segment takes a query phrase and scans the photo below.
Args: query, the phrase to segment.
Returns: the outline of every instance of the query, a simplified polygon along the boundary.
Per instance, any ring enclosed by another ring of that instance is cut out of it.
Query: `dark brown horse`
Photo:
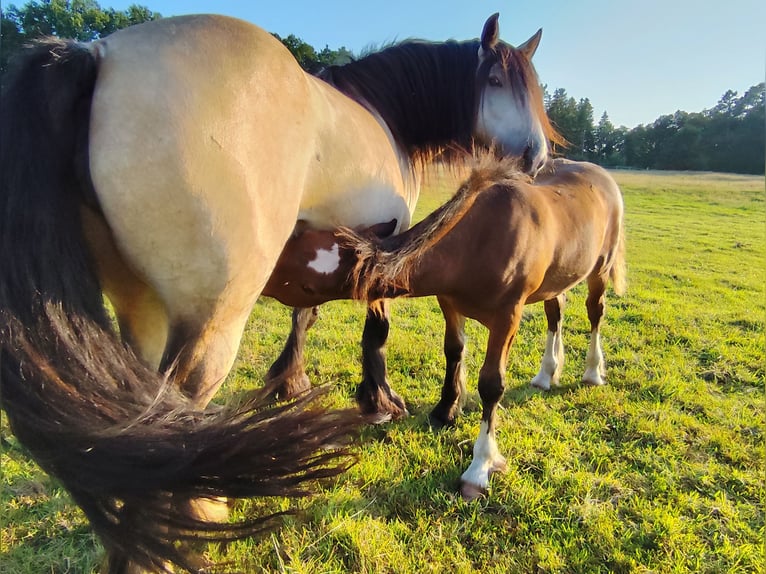
[[[408,165],[414,176],[420,167],[436,155],[442,162],[458,160],[475,144],[495,144],[502,153],[520,157],[523,171],[535,174],[547,158],[547,140],[559,141],[545,114],[540,84],[531,61],[541,38],[540,31],[516,48],[499,40],[498,17],[496,13],[486,21],[480,40],[439,42],[405,41],[342,66],[331,66],[319,74],[321,78],[374,113],[389,130],[396,148],[401,151],[403,164]],[[407,413],[404,402],[392,389],[387,379],[384,347],[389,327],[388,305],[384,299],[369,306],[362,338],[362,380],[357,390],[357,399],[363,412],[376,413],[380,420],[402,416]],[[281,397],[294,396],[311,387],[302,363],[306,331],[316,321],[317,309],[313,307],[294,309],[292,330],[282,353],[269,370],[267,377]],[[313,227],[323,230],[333,226],[326,221],[331,218],[339,225],[357,225],[397,218],[396,232],[409,227],[410,213],[415,210],[420,178],[416,175],[406,202],[410,212],[403,215],[374,207],[375,196],[365,197],[365,218],[356,217],[357,223],[346,223],[336,214],[319,221],[311,209],[306,209],[297,228]]]
[[[530,384],[545,390],[558,383],[563,364],[562,317],[566,291],[586,280],[588,285],[587,310],[592,329],[583,382],[592,385],[604,385],[604,361],[599,335],[604,309],[607,281],[611,279],[616,294],[624,290],[623,200],[617,184],[605,170],[593,164],[556,160],[534,182],[505,164],[490,162],[475,170],[451,201],[404,234],[381,239],[368,231],[313,232],[291,238],[276,269],[271,293],[295,304],[315,302],[322,299],[354,297],[370,300],[403,296],[413,297],[437,295],[446,323],[444,347],[447,364],[441,400],[430,414],[434,426],[453,425],[465,392],[463,362],[465,317],[476,319],[490,330],[486,353],[479,375],[478,387],[483,406],[481,430],[474,447],[474,460],[462,476],[462,495],[471,500],[486,491],[491,473],[505,469],[506,462],[495,444],[496,409],[504,390],[508,353],[518,329],[524,305],[543,301],[548,324],[547,343],[540,370]],[[389,230],[377,228],[371,231],[384,234]]]

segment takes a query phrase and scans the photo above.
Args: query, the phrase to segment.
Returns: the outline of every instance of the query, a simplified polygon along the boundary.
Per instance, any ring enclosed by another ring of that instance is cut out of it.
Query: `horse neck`
[[[432,43],[409,41],[383,50],[342,66],[334,66],[324,71],[320,77],[379,116],[391,132],[396,142],[411,157],[426,157],[450,148],[470,149],[477,105],[475,76],[478,63],[478,42],[456,42]]]

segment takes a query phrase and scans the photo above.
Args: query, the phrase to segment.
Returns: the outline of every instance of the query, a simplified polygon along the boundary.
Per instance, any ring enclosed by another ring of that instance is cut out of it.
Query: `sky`
[[[766,76],[766,3],[762,0],[530,0],[385,0],[367,3],[360,0],[150,0],[118,1],[101,0],[101,7],[122,10],[134,2],[166,16],[196,13],[219,13],[241,18],[282,36],[294,34],[317,49],[345,47],[356,54],[382,44],[413,38],[436,41],[473,39],[479,36],[487,16],[499,11],[501,38],[512,45],[520,45],[542,27],[544,36],[533,60],[540,80],[551,92],[560,87],[577,100],[588,97],[594,109],[594,123],[606,112],[615,126],[636,127],[678,110],[697,112],[713,107],[728,89],[743,94],[750,86],[763,82]]]

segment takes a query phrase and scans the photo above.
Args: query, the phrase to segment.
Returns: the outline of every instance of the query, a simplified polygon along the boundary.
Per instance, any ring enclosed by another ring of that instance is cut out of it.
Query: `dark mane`
[[[410,40],[380,50],[348,64],[328,67],[318,76],[361,104],[379,114],[390,130],[396,142],[415,162],[437,156],[449,162],[465,156],[465,152],[474,149],[473,133],[478,111],[482,87],[486,86],[490,68],[499,61],[510,74],[514,95],[535,108],[546,136],[556,144],[563,141],[549,122],[544,108],[542,90],[533,65],[520,51],[501,41],[487,54],[480,67],[478,53],[480,44],[478,40],[460,42],[452,41],[438,43]]]
[[[411,40],[394,45],[345,65],[329,67],[321,73],[320,77],[350,97],[378,113],[391,131],[396,142],[414,159],[456,149],[470,150],[477,108],[476,72],[478,64],[479,41],[433,43]]]

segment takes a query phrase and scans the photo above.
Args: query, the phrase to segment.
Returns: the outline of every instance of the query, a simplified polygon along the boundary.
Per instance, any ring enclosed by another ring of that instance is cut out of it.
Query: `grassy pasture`
[[[441,315],[434,299],[395,301],[388,355],[391,383],[408,402],[411,418],[364,430],[358,464],[334,484],[308,500],[250,500],[237,506],[236,513],[261,513],[295,507],[300,512],[266,538],[208,549],[210,556],[229,563],[224,572],[363,573],[426,572],[653,572],[764,573],[765,473],[764,458],[766,341],[764,336],[766,261],[766,214],[763,176],[618,171],[614,173],[625,195],[628,242],[628,294],[609,298],[603,336],[610,384],[602,388],[580,387],[588,332],[583,287],[572,291],[564,323],[567,360],[561,388],[545,394],[527,386],[537,370],[544,344],[545,323],[541,305],[528,307],[511,357],[500,418],[499,444],[509,463],[508,473],[494,476],[488,499],[465,504],[456,493],[458,478],[468,463],[480,420],[475,384],[487,335],[482,327],[469,323],[469,402],[456,428],[434,434],[426,426],[426,415],[438,397],[443,372]],[[11,573],[90,573],[96,570],[102,552],[83,519],[60,487],[28,459],[3,422],[0,571]],[[320,319],[308,338],[307,369],[315,384],[330,384],[332,405],[350,406],[360,371],[358,342],[365,311],[357,302],[335,302],[322,307]],[[254,311],[235,367],[221,394],[224,401],[257,386],[280,349],[289,328],[289,310],[271,300],[261,300]],[[456,184],[444,177],[432,176],[418,208],[420,217],[450,196]]]

